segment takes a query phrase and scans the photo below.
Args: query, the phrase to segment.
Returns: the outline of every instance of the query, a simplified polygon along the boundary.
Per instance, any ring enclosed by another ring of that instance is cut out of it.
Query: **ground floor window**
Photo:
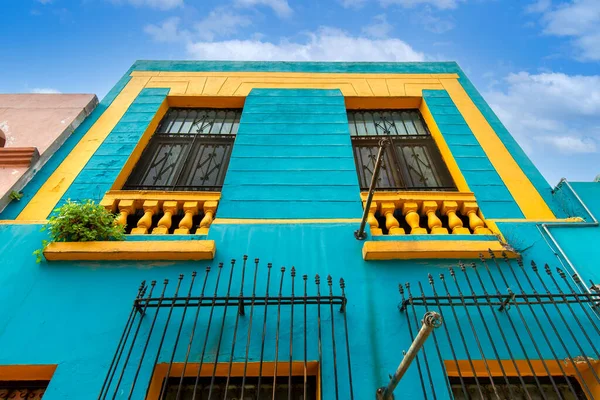
[[[48,381],[0,381],[0,400],[9,399],[23,399],[34,400],[41,399],[49,383]]]

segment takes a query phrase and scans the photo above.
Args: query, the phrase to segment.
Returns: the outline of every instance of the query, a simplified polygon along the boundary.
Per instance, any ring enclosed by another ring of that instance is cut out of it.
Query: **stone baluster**
[[[403,204],[402,211],[406,221],[411,228],[410,234],[427,234],[427,229],[419,227],[420,221],[420,217],[418,213],[418,204],[415,202],[407,202]]]
[[[423,201],[421,209],[422,215],[427,216],[428,222],[428,226],[430,230],[431,234],[448,234],[448,229],[443,227],[442,226],[442,222],[436,213],[438,208],[438,205],[436,201]]]
[[[201,221],[198,229],[196,233],[204,235],[208,234],[208,230],[213,221],[214,215],[216,211],[217,205],[217,201],[206,201],[203,207],[204,215]]]
[[[442,205],[441,214],[448,217],[448,225],[453,235],[454,234],[472,234],[468,228],[463,227],[463,223],[456,213],[458,209],[458,203],[455,201],[443,201]]]
[[[152,216],[158,212],[159,205],[159,201],[149,200],[144,201],[142,208],[144,212],[144,216],[139,219],[137,224],[137,228],[132,228],[131,234],[147,234],[149,230],[152,225]]]
[[[127,222],[127,217],[132,214],[134,214],[136,209],[134,200],[120,200],[118,204],[119,215],[116,220],[116,223],[126,226]]]
[[[174,234],[189,234],[191,229],[193,225],[193,217],[198,214],[198,209],[199,205],[197,201],[193,201],[191,202],[184,202],[183,206],[184,216],[181,220],[179,224],[178,229],[175,229]]]
[[[377,236],[378,235],[382,235],[382,230],[379,226],[379,222],[375,216],[375,214],[377,210],[377,203],[375,202],[371,202],[367,218],[367,223],[369,224],[370,228],[371,235]],[[365,207],[367,203],[363,203],[363,207]]]
[[[152,234],[168,234],[172,224],[172,216],[178,212],[178,205],[176,201],[164,201],[162,208],[164,214],[162,218],[158,222],[157,226],[152,230]]]
[[[469,217],[469,225],[475,234],[493,234],[491,230],[485,227],[484,221],[477,215],[478,207],[477,203],[473,202],[464,202],[461,207],[460,213]]]
[[[386,222],[386,226],[389,235],[401,235],[406,233],[403,228],[399,227],[399,222],[394,216],[395,206],[393,202],[381,203],[381,213],[385,216]]]

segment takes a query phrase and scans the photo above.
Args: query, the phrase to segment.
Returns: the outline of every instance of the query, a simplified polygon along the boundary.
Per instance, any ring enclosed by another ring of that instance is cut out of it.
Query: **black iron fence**
[[[600,321],[597,314],[600,301],[600,292],[579,290],[582,283],[577,275],[568,275],[561,269],[548,266],[540,267],[533,262],[527,266],[520,260],[512,261],[508,258],[498,259],[492,255],[488,261],[482,257],[479,263],[462,264],[436,276],[429,273],[426,286],[419,282],[416,289],[409,283],[399,285],[402,300],[398,308],[406,315],[410,336],[414,337],[421,326],[419,319],[425,312],[435,311],[443,317],[442,327],[433,331],[411,368],[417,368],[423,398],[493,399],[595,399],[600,395],[600,352]],[[439,374],[444,374],[443,384]]]
[[[309,399],[326,398],[353,399],[353,394],[346,312],[345,280],[339,279],[339,294],[334,294],[334,279],[329,275],[323,283],[319,275],[310,279],[307,275],[297,276],[295,268],[274,271],[271,263],[264,268],[259,266],[259,259],[254,259],[254,266],[247,266],[247,255],[239,267],[233,259],[229,268],[220,263],[214,272],[209,266],[201,276],[193,272],[188,286],[184,290],[184,276],[180,275],[173,292],[169,292],[169,281],[141,285],[104,381],[98,398],[199,399]],[[251,280],[251,291],[244,283]],[[259,295],[260,288],[266,290]]]

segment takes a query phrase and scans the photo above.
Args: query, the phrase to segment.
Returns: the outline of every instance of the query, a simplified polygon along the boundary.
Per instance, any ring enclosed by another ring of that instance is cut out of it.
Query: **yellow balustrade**
[[[474,194],[469,192],[428,192],[405,191],[401,192],[379,192],[375,193],[368,215],[367,221],[370,226],[372,235],[381,235],[384,227],[379,225],[379,221],[374,214],[378,213],[385,218],[385,227],[390,235],[397,235],[406,233],[402,225],[410,227],[410,234],[414,235],[435,234],[452,234],[456,235],[483,234],[490,235],[494,233],[487,226],[481,215]],[[401,212],[407,224],[400,223],[394,216],[395,211]],[[361,193],[364,208],[368,192]],[[422,217],[426,218],[426,226],[421,224]],[[463,219],[469,221],[468,226],[464,226]]]
[[[213,192],[176,192],[154,191],[126,191],[120,190],[107,192],[101,203],[105,207],[110,211],[119,213],[115,223],[126,225],[129,216],[135,214],[139,209],[145,213],[137,222],[137,226],[131,229],[131,234],[146,234],[150,232],[154,235],[169,234],[173,225],[173,217],[183,211],[183,215],[173,234],[190,234],[194,227],[194,218],[202,209],[203,217],[195,233],[206,235],[214,219],[221,193]],[[153,227],[153,217],[163,212],[155,227]]]
[[[403,228],[399,227],[399,222],[394,216],[395,207],[393,203],[381,203],[381,213],[385,216],[386,222],[386,227],[388,230],[388,234],[393,235],[401,235],[406,233]]]

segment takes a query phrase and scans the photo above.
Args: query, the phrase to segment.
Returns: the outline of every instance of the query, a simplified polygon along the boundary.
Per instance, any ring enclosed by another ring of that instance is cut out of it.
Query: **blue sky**
[[[0,92],[77,92],[96,93],[101,99],[136,59],[189,59],[383,61],[457,61],[552,185],[563,175],[573,181],[591,181],[600,170],[600,0],[202,0],[21,0],[3,6],[3,17],[0,26]]]

